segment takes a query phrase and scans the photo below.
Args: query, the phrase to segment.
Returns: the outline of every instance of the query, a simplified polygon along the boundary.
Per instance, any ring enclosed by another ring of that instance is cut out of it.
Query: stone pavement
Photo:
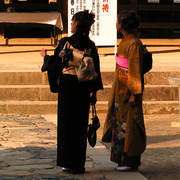
[[[0,71],[31,71],[29,72],[36,71],[40,71],[42,64],[43,59],[40,55],[40,50],[43,48],[47,49],[49,55],[53,54],[54,47],[45,45],[43,43],[47,44],[49,39],[23,39],[25,38],[19,39],[10,39],[10,46],[3,46],[4,40],[0,34]],[[153,67],[151,71],[175,71],[180,70],[180,59],[179,61],[180,53],[180,39],[142,39],[142,42],[147,45],[148,50],[153,53]],[[104,47],[104,48],[100,47],[98,51],[100,55],[100,66],[102,72],[106,72],[110,71],[114,72],[115,66],[114,55],[109,55],[114,53],[114,48],[109,47],[109,48]],[[40,45],[31,45],[32,43],[37,44],[42,44]],[[13,46],[13,44],[19,44],[19,46]],[[120,43],[118,39],[117,44]],[[49,42],[50,45],[50,39]]]
[[[82,175],[70,175],[62,172],[60,168],[56,166],[56,115],[41,116],[37,115],[32,116],[18,115],[11,115],[13,114],[5,115],[1,114],[0,117],[0,180],[12,179],[19,180],[24,179],[28,180],[37,179],[51,179],[74,180],[78,179],[101,180],[114,180],[118,179],[133,180],[145,180],[146,178],[142,176],[139,172],[115,172],[114,170],[115,164],[110,161],[109,158],[110,153],[99,141],[94,149],[88,145],[86,164],[86,173]]]

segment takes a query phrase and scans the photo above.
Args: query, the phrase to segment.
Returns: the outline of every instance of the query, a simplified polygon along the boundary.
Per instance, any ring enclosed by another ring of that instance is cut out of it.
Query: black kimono
[[[71,168],[80,168],[84,167],[85,163],[86,156],[87,136],[87,131],[89,115],[90,101],[90,93],[95,92],[103,88],[100,71],[99,58],[95,45],[87,36],[80,36],[77,34],[75,34],[70,37],[66,37],[61,39],[58,46],[55,51],[54,56],[45,56],[45,62],[48,62],[47,68],[50,87],[52,92],[58,92],[58,120],[57,143],[57,165],[62,167]],[[83,51],[86,49],[91,51],[89,56],[93,58],[95,69],[99,77],[96,80],[87,82],[79,82],[76,75],[63,74],[59,75],[63,67],[61,58],[58,57],[59,53],[63,48],[67,40],[73,47]],[[59,76],[60,82],[58,86],[56,82]]]

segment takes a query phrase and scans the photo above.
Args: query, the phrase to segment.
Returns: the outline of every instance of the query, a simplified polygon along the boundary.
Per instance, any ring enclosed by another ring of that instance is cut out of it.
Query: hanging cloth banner
[[[80,11],[87,10],[92,11],[95,15],[95,22],[91,29],[90,36],[91,39],[95,42],[97,46],[114,46],[116,45],[117,33],[116,28],[117,8],[117,0],[68,0],[68,35],[71,35],[71,23],[72,17],[75,13]]]

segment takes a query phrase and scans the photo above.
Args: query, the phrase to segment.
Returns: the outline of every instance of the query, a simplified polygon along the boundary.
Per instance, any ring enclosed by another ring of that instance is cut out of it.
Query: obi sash
[[[127,70],[128,68],[128,59],[124,58],[120,58],[117,54],[117,52],[115,57],[116,63],[116,67],[117,67],[121,69]]]

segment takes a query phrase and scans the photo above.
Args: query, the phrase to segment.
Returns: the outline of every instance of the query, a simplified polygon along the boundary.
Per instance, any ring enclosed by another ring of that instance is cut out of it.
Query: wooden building
[[[180,0],[128,0],[118,0],[118,10],[122,10],[126,9],[135,10],[140,17],[141,21],[141,30],[146,38],[150,37],[151,38],[180,38]]]
[[[117,3],[118,10],[134,10],[139,14],[141,21],[140,31],[142,32],[143,37],[148,38],[180,38],[180,0],[118,0],[118,5]],[[32,12],[36,11],[43,12],[49,12],[51,11],[60,12],[62,16],[63,25],[64,29],[61,33],[67,33],[67,29],[68,13],[67,8],[68,0],[0,0],[0,12],[7,12],[9,7],[13,7],[16,12]]]
[[[0,0],[0,34],[3,34],[6,40],[6,44],[8,44],[8,39],[12,38],[21,37],[28,37],[26,38],[35,37],[49,37],[52,39],[51,44],[56,44],[57,35],[67,31],[67,12],[64,7],[67,9],[66,1],[60,0]],[[46,20],[44,17],[42,16],[46,16]],[[51,19],[53,15],[54,19]],[[63,23],[65,25],[63,28]],[[52,42],[54,38],[54,43]],[[31,19],[32,16],[32,21]]]
[[[57,12],[61,12],[62,18],[63,18],[63,22],[68,23],[66,22],[67,16],[67,0],[0,0],[0,12],[6,12],[9,10],[7,9],[13,7],[12,12],[13,10],[16,12],[49,12],[53,11]],[[66,27],[65,25],[65,29],[66,31]]]

